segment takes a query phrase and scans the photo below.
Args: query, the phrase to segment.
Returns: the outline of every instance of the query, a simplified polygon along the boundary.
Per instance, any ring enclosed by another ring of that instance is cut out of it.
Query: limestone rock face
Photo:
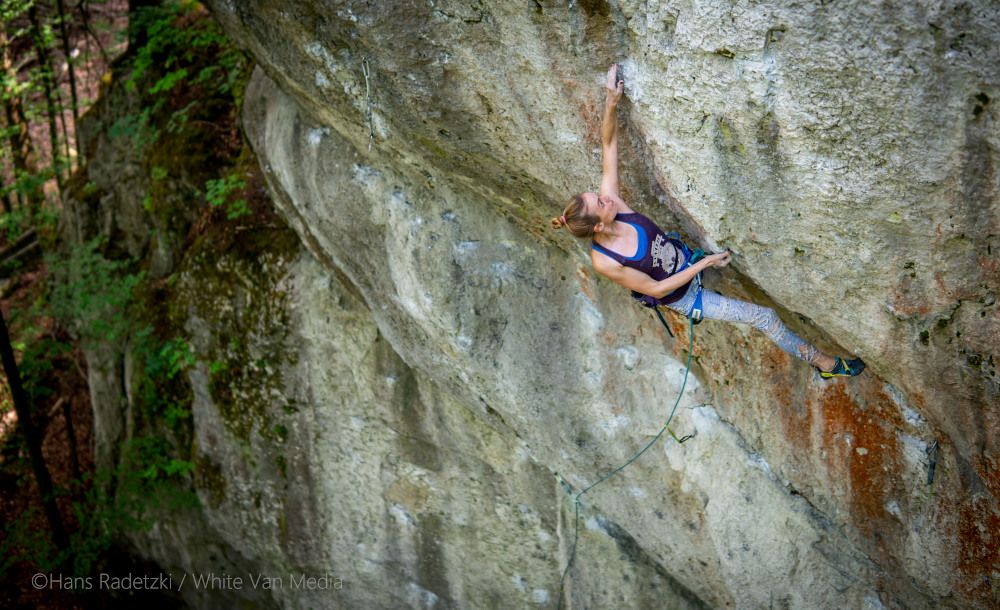
[[[667,379],[640,381],[619,354],[650,358],[651,321],[633,311],[619,291],[591,277],[580,246],[543,228],[568,194],[596,186],[602,70],[613,60],[623,65],[628,101],[621,108],[624,194],[633,205],[705,246],[732,248],[734,267],[715,280],[723,291],[772,303],[803,333],[830,349],[860,354],[870,365],[865,379],[825,385],[749,331],[709,324],[700,338],[698,375],[718,412],[787,492],[785,507],[807,501],[816,538],[840,550],[821,554],[851,580],[855,597],[917,606],[947,603],[988,605],[997,599],[998,390],[995,371],[998,207],[996,99],[1000,82],[1000,12],[989,2],[914,5],[601,2],[494,6],[443,2],[378,5],[346,2],[333,6],[263,2],[212,2],[217,19],[250,50],[283,93],[262,82],[249,98],[248,130],[286,215],[320,259],[341,270],[358,286],[384,333],[408,363],[457,390],[525,439],[536,459],[580,484],[602,470],[580,464],[581,435],[605,456],[623,452],[635,424],[605,439],[594,433],[618,408],[629,421],[652,417],[649,409],[674,391]],[[663,566],[711,605],[758,605],[773,596],[803,594],[803,567],[719,554],[707,562],[666,562]],[[691,534],[693,545],[761,531],[754,518]],[[739,587],[736,578],[751,562],[767,572],[766,585]],[[700,490],[709,506],[725,486],[713,475]],[[636,539],[654,546],[671,537],[652,527]],[[938,442],[935,479],[929,485],[927,448]],[[643,522],[615,519],[634,535]],[[790,580],[779,595],[778,573]]]
[[[274,182],[279,205],[322,258],[354,279],[386,338],[420,378],[441,387],[437,398],[468,414],[468,426],[478,419],[517,444],[512,447],[546,468],[531,485],[543,485],[557,472],[578,491],[618,465],[657,433],[683,380],[683,363],[664,350],[656,328],[641,328],[651,320],[632,306],[600,311],[598,304],[618,291],[573,277],[580,272],[574,261],[549,256],[535,238],[513,228],[502,215],[475,206],[475,196],[460,186],[430,188],[390,165],[367,165],[348,141],[305,118],[294,101],[261,75],[248,89],[245,121],[251,141],[272,143],[262,161]],[[719,419],[699,382],[691,377],[674,426],[700,435],[690,448],[663,443],[652,455],[591,493],[599,513],[584,509],[585,528],[602,531],[663,573],[680,582],[678,590],[711,607],[758,605],[775,593],[793,605],[835,604],[843,598],[857,602],[877,594],[866,574],[876,569],[846,538],[778,480],[763,457],[748,448],[739,431]],[[603,584],[618,579],[605,572],[622,568],[594,557],[591,549],[576,557],[581,564],[572,592],[587,603],[642,605],[644,599],[636,590]],[[547,584],[543,598],[550,599],[573,538],[572,505],[556,485],[546,505],[558,527],[550,535],[559,541],[547,563],[530,572]],[[439,516],[415,513],[415,527],[464,519],[453,512],[455,503],[469,500],[495,512],[505,501],[455,483],[451,508]],[[463,564],[506,574],[489,593],[519,603],[507,559],[489,553],[465,556]],[[439,584],[467,590],[472,573],[454,570]],[[522,534],[502,520],[489,529],[512,544]],[[792,575],[809,564],[811,584],[798,583]],[[546,284],[547,264],[569,279]],[[296,209],[293,201],[310,201],[320,213]],[[483,451],[476,444],[452,448],[458,454]],[[410,407],[410,417],[429,417],[419,407]],[[452,599],[460,608],[480,597]],[[357,216],[373,219],[372,225],[355,223]],[[592,536],[582,536],[581,545],[594,544]],[[374,460],[376,455],[360,454],[358,460]],[[575,385],[568,371],[579,371]],[[751,586],[761,578],[768,587]],[[331,514],[335,523],[347,515]]]
[[[206,506],[187,527],[180,518],[137,544],[165,564],[200,570],[222,556],[232,569],[336,574],[345,588],[319,596],[287,589],[241,596],[281,607],[554,607],[573,542],[573,504],[562,483],[578,492],[626,460],[657,435],[682,384],[689,329],[672,316],[673,340],[614,283],[594,277],[584,244],[546,228],[570,194],[598,186],[603,72],[613,60],[623,65],[627,99],[620,107],[623,194],[634,207],[704,247],[733,249],[734,265],[706,279],[711,288],[773,306],[794,329],[831,352],[859,354],[869,365],[862,378],[826,383],[750,329],[710,321],[696,327],[692,369],[672,429],[698,435],[681,446],[666,438],[628,468],[584,496],[578,552],[565,589],[570,607],[988,608],[1000,603],[1000,486],[997,292],[1000,287],[996,103],[1000,90],[1000,11],[989,0],[924,4],[697,2],[287,2],[210,0],[214,15],[261,65],[246,94],[244,124],[279,209],[306,249],[237,276],[258,279],[189,311],[187,328],[206,354],[228,332],[244,337],[247,363],[264,353],[283,354],[253,410],[234,413],[210,387],[207,363],[192,374],[195,432],[203,458],[196,486]],[[266,318],[221,332],[213,319],[248,298],[275,300]]]

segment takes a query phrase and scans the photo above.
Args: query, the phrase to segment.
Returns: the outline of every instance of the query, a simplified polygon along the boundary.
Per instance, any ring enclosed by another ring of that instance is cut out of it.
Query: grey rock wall
[[[569,607],[988,608],[1000,602],[997,354],[998,227],[996,97],[1000,92],[1000,11],[990,1],[906,4],[705,2],[235,2],[209,1],[215,17],[261,64],[246,94],[244,124],[277,206],[303,244],[251,267],[219,262],[236,286],[194,266],[184,271],[191,293],[211,295],[186,311],[186,328],[204,359],[191,375],[201,512],[171,519],[136,545],[161,563],[194,571],[220,565],[237,572],[333,574],[343,579],[342,590],[190,594],[202,608],[245,601],[276,607],[553,607],[573,539],[573,504],[556,475],[578,491],[623,462],[656,435],[682,382],[687,326],[672,316],[673,340],[618,287],[593,275],[583,244],[545,228],[570,194],[598,186],[603,72],[613,60],[624,66],[627,101],[620,107],[623,195],[638,209],[703,246],[732,248],[735,263],[706,281],[726,294],[769,304],[796,330],[832,352],[861,354],[870,367],[859,380],[824,382],[748,328],[708,322],[697,327],[692,371],[673,428],[698,435],[683,446],[664,439],[640,460],[584,497],[579,551],[566,588]],[[245,368],[269,354],[272,362],[218,392],[208,367],[219,354]],[[927,483],[927,447],[941,444],[934,482]]]
[[[261,266],[225,256],[208,269],[196,264],[181,271],[181,291],[197,291],[187,327],[196,353],[206,355],[191,374],[196,454],[195,484],[202,504],[200,510],[166,516],[150,533],[135,537],[139,551],[190,577],[182,594],[193,607],[233,607],[243,604],[276,608],[521,607],[554,602],[563,532],[558,506],[563,493],[552,474],[535,461],[516,436],[497,432],[434,381],[411,370],[381,335],[367,306],[302,249],[286,256],[268,257]],[[681,609],[705,606],[642,553],[598,574],[622,583],[591,592],[603,605],[668,603]],[[265,362],[221,394],[209,363],[215,359],[233,362]],[[581,549],[580,560],[599,566],[603,555],[619,553],[606,525],[585,536],[590,547]],[[243,586],[195,587],[191,578],[211,574],[243,577]],[[329,580],[312,589],[296,583],[304,577]]]
[[[992,604],[997,600],[997,386],[993,351],[997,342],[997,131],[994,125],[1000,12],[989,2],[882,5],[863,3],[539,3],[533,4],[398,3],[379,6],[213,2],[216,16],[306,114],[308,127],[282,127],[270,110],[253,116],[251,138],[271,172],[271,183],[299,234],[387,312],[376,317],[399,352],[435,377],[505,386],[489,405],[523,436],[536,426],[530,406],[552,398],[555,379],[561,404],[573,404],[579,426],[593,426],[621,400],[640,414],[649,398],[671,394],[666,385],[643,387],[617,371],[600,370],[608,352],[632,347],[648,355],[629,335],[654,332],[633,316],[620,291],[592,279],[579,246],[543,228],[568,194],[596,186],[602,71],[614,59],[625,65],[627,103],[620,109],[625,197],[663,224],[680,226],[694,242],[735,251],[734,269],[711,281],[730,294],[770,303],[798,330],[832,351],[858,353],[869,362],[869,375],[852,383],[819,384],[810,371],[741,328],[705,328],[698,372],[716,410],[765,461],[791,499],[801,498],[845,541],[837,567],[878,594],[854,593],[889,605]],[[774,593],[748,593],[703,573],[680,578],[713,605],[762,603]],[[523,340],[505,340],[496,360],[474,365],[497,350],[467,332],[469,309],[486,312],[482,322]],[[457,198],[475,210],[458,218],[463,234],[444,231]],[[331,185],[349,142],[363,159]],[[313,162],[306,142],[338,141],[328,158]],[[935,482],[928,486],[926,447],[941,444]],[[531,450],[551,452],[568,444],[548,439]],[[512,229],[528,242],[503,252]],[[500,230],[485,224],[489,213],[509,219]],[[842,569],[853,552],[867,559]],[[518,302],[536,288],[545,296]],[[560,461],[540,461],[565,473]]]
[[[460,185],[424,184],[420,170],[411,175],[351,150],[350,142],[304,117],[294,101],[260,74],[248,89],[245,121],[251,141],[257,143],[278,204],[294,226],[328,263],[355,279],[387,339],[416,370],[446,387],[460,405],[524,444],[524,450],[551,473],[557,472],[578,490],[621,463],[656,434],[683,379],[683,362],[664,351],[661,334],[647,315],[633,307],[599,309],[597,302],[619,296],[614,288],[588,279],[573,281],[579,262],[551,254],[539,241],[512,228],[503,215],[476,205],[476,196]],[[589,495],[603,514],[588,519],[594,529],[605,519],[710,607],[754,607],[778,598],[795,606],[861,604],[865,598],[879,599],[872,562],[804,499],[788,489],[734,427],[721,420],[696,379],[691,378],[676,427],[700,432],[691,449],[664,442],[649,456]],[[573,589],[579,603],[595,603],[609,586],[607,576],[585,576],[616,568],[603,560],[586,568],[586,554]],[[551,570],[564,565],[569,548],[549,557]],[[497,559],[487,555],[468,559],[485,570]],[[564,523],[557,534],[569,545],[573,526]],[[625,590],[616,596],[629,607],[639,602]],[[551,284],[545,279],[552,273],[570,279]],[[561,508],[571,516],[572,502],[564,497]]]

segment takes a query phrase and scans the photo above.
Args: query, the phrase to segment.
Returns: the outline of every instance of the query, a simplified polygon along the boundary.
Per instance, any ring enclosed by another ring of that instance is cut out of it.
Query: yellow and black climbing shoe
[[[848,360],[839,357],[836,364],[832,370],[828,372],[819,370],[821,377],[825,379],[830,379],[836,377],[849,377],[859,375],[865,368],[864,362],[859,358]]]

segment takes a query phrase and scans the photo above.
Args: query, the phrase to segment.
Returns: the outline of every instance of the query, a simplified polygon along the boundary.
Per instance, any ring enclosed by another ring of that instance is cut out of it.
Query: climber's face
[[[605,227],[613,223],[619,207],[619,200],[615,197],[607,195],[600,195],[590,192],[581,194],[583,198],[586,208],[586,215],[598,218],[598,223],[595,227],[595,232],[600,232]]]

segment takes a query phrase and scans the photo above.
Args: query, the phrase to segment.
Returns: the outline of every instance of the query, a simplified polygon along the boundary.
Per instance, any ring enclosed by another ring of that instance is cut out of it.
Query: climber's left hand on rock
[[[612,64],[607,73],[607,101],[612,104],[617,104],[623,93],[623,88],[624,82],[617,79],[617,64]]]

